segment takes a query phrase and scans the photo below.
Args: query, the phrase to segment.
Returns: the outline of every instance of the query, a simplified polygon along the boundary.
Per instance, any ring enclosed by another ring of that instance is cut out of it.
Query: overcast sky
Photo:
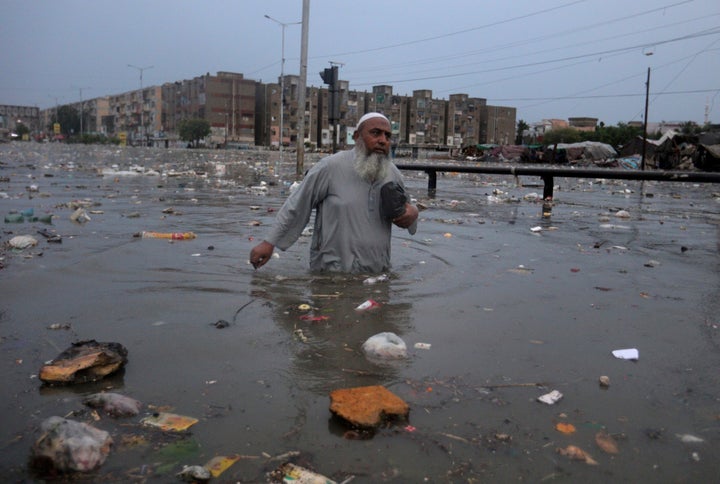
[[[332,61],[343,63],[339,78],[350,81],[350,89],[371,90],[373,85],[390,84],[395,94],[410,95],[417,89],[431,89],[435,98],[447,99],[450,94],[462,93],[487,99],[488,104],[517,107],[517,118],[530,123],[546,118],[595,117],[608,124],[643,120],[647,68],[651,68],[649,122],[690,120],[703,124],[708,109],[710,122],[720,123],[720,1],[716,0],[399,0],[310,0],[308,85],[323,85],[318,73]],[[2,0],[0,19],[0,104],[47,107],[101,96],[139,89],[141,67],[144,86],[157,85],[221,71],[241,72],[249,79],[276,82],[280,73],[282,27],[263,15],[288,23],[302,20],[302,0],[61,0]],[[301,25],[288,25],[285,29],[285,73],[299,74]]]

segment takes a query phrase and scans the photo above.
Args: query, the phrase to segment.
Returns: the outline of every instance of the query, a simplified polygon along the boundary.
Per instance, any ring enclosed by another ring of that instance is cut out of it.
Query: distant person
[[[391,228],[393,224],[406,229],[413,235],[417,229],[418,208],[408,202],[400,172],[389,159],[391,128],[389,120],[383,114],[372,112],[361,117],[353,135],[355,142],[354,149],[327,156],[310,169],[302,182],[286,201],[278,213],[274,225],[266,239],[251,250],[250,261],[255,268],[263,266],[271,257],[276,247],[284,251],[297,241],[315,209],[316,213],[310,252],[310,270],[315,271],[365,273],[379,273],[390,269]]]

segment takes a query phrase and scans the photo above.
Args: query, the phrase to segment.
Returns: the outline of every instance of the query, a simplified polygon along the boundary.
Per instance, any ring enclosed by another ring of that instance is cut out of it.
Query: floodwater
[[[268,473],[288,459],[335,480],[359,482],[711,482],[720,474],[720,256],[720,187],[708,184],[557,179],[552,211],[533,195],[543,193],[539,179],[478,176],[439,176],[436,197],[428,198],[424,173],[405,173],[410,194],[425,206],[416,236],[394,229],[390,280],[364,285],[367,276],[317,276],[307,272],[309,236],[256,272],[247,262],[249,251],[263,236],[288,193],[294,170],[290,153],[274,177],[276,153],[88,147],[15,143],[0,146],[0,184],[2,215],[31,208],[37,214],[54,213],[53,223],[3,224],[2,243],[17,235],[35,235],[39,246],[19,252],[5,249],[0,274],[0,369],[5,390],[0,407],[0,471],[5,482],[41,482],[43,478],[27,466],[41,421],[56,414],[87,422],[111,433],[115,443],[108,460],[85,480],[124,482],[174,482],[183,465],[201,465],[218,455],[242,454],[215,482],[266,482]],[[78,340],[122,343],[130,352],[124,372],[96,384],[46,388],[37,378],[39,367]],[[361,439],[330,416],[328,395],[333,389],[382,384],[410,404],[409,422],[391,425]],[[95,420],[81,402],[84,395],[108,389],[140,400],[145,405],[139,417]],[[366,338],[386,330],[398,334],[409,347],[408,359],[391,362],[368,361],[360,349]],[[139,425],[140,418],[160,409],[200,419],[187,435],[171,436]],[[141,231],[196,232],[196,240],[176,241],[132,237]],[[90,200],[90,222],[72,223],[69,201]],[[556,451],[571,444],[583,448],[599,465],[572,460]],[[594,441],[601,429],[615,438],[619,453],[607,454]],[[613,349],[638,348],[639,361],[616,359]],[[538,402],[537,397],[556,389],[565,396],[553,406]],[[37,231],[50,229],[62,236],[62,244],[48,243]],[[130,175],[131,164],[158,170],[162,175]],[[381,304],[375,311],[359,312],[354,309],[368,298]],[[573,424],[573,434],[556,431],[557,423]],[[300,304],[309,304],[314,321],[305,319]],[[609,389],[597,384],[601,375],[610,377]],[[115,164],[119,172],[101,174]],[[70,329],[47,329],[55,323]]]

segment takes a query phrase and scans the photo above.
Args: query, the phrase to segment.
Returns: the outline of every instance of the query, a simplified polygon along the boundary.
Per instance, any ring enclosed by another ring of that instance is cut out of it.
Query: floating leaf
[[[555,428],[560,432],[567,435],[574,433],[576,430],[575,426],[569,423],[568,423],[561,422],[556,424]]]
[[[613,437],[605,431],[603,429],[595,435],[595,441],[598,446],[605,452],[611,454],[615,454],[619,453],[617,445]]]

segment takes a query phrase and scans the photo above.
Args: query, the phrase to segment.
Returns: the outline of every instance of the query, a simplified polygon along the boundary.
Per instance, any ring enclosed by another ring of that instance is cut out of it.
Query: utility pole
[[[303,0],[302,22],[301,33],[301,48],[299,90],[298,101],[301,114],[301,118],[298,125],[298,130],[296,150],[297,157],[296,160],[296,180],[300,180],[303,174],[304,168],[304,149],[305,127],[305,115],[307,72],[308,41],[309,21],[309,8],[310,0]],[[309,128],[311,133],[311,126]]]
[[[649,99],[650,79],[650,74],[651,70],[648,66],[647,73],[646,90],[645,107],[644,116],[643,139],[642,151],[641,164],[641,170],[645,170],[646,147],[647,141],[648,112]]]
[[[143,74],[144,70],[150,69],[154,67],[154,66],[139,67],[134,65],[128,64],[127,66],[131,68],[137,69],[139,71],[140,101],[140,127],[139,134],[144,143],[144,133],[145,129],[144,122],[144,104],[143,81]]]
[[[79,92],[80,106],[80,136],[82,139],[83,133],[83,125],[84,109],[82,93],[83,89],[90,89],[90,87],[78,87]]]

